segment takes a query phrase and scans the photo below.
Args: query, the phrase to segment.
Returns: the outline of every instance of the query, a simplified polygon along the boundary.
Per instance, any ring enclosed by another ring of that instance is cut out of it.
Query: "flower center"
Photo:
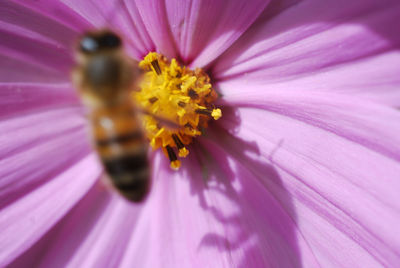
[[[143,117],[144,127],[147,136],[153,149],[157,149],[161,147],[165,155],[169,158],[171,167],[175,169],[179,168],[181,164],[176,155],[176,150],[179,157],[186,157],[189,152],[186,146],[192,142],[193,138],[201,135],[203,130],[207,127],[210,119],[218,120],[222,116],[221,109],[215,109],[212,103],[218,98],[217,94],[212,88],[209,77],[203,70],[198,68],[194,71],[179,65],[174,58],[170,62],[163,56],[154,52],[150,52],[138,65],[146,72],[140,84],[140,91],[133,93],[133,97],[138,104],[146,113]]]

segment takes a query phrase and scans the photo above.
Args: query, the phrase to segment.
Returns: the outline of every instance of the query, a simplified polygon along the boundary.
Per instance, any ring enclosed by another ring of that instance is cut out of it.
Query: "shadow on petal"
[[[302,255],[309,253],[307,249],[302,253],[299,249],[299,245],[305,245],[304,240],[299,243],[298,239],[302,239],[296,225],[295,213],[292,203],[291,198],[282,185],[279,174],[271,164],[261,160],[258,145],[254,142],[242,140],[234,137],[226,130],[217,126],[205,137],[193,145],[197,160],[198,169],[184,168],[195,165],[183,165],[184,171],[190,179],[191,193],[197,196],[202,207],[206,211],[223,227],[222,231],[212,231],[205,234],[199,243],[197,249],[199,251],[211,249],[217,250],[226,255],[230,264],[236,267],[302,267]],[[231,114],[230,118],[235,118],[236,123],[240,123],[240,118],[236,116],[234,110],[224,109],[224,114]],[[271,153],[271,159],[283,142],[282,140]],[[312,255],[312,261],[307,260],[308,264],[313,263],[317,265]],[[270,187],[274,187],[272,192]],[[274,195],[279,192],[279,196]]]

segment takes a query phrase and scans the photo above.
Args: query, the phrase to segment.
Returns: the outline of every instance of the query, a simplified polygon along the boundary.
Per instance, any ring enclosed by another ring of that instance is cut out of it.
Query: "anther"
[[[178,149],[180,149],[184,147],[184,145],[177,135],[176,134],[172,134],[172,137]]]
[[[204,109],[196,109],[195,112],[199,114],[211,116],[212,113],[212,109],[207,109],[208,108]]]
[[[213,109],[212,114],[211,112],[211,116],[215,119],[213,120],[218,120],[222,115],[222,113],[220,109]]]
[[[159,99],[157,97],[153,97],[149,99],[149,101],[152,105],[154,103]]]
[[[172,148],[173,147],[171,147],[167,145],[166,148],[168,155],[169,158],[171,162],[177,160],[176,154],[175,153]]]
[[[187,150],[182,142],[178,136],[179,135],[173,134],[172,133],[172,137],[177,147],[179,152],[179,156],[182,157],[186,157],[189,153],[189,151]]]
[[[171,168],[175,169],[179,169],[180,165],[180,161],[176,159],[178,158],[177,157],[173,149],[168,145],[164,148],[166,148],[167,152],[170,162],[170,164]]]
[[[158,76],[159,75],[162,73],[161,70],[160,66],[158,62],[158,60],[154,60],[151,62],[151,66],[152,65],[154,69]]]
[[[191,124],[187,123],[183,126],[192,130],[193,128],[193,126]]]
[[[187,103],[180,101],[178,102],[178,106],[179,106],[183,108],[187,105],[185,104]]]
[[[178,160],[176,160],[170,163],[170,167],[175,170],[178,170],[180,168],[181,164],[182,163]]]
[[[188,92],[188,96],[192,99],[198,99],[199,97],[199,96],[195,90],[191,89],[189,89]]]
[[[222,113],[220,109],[209,109],[205,108],[207,109],[196,109],[195,112],[199,114],[206,115],[212,117],[216,120],[218,120],[222,115]]]

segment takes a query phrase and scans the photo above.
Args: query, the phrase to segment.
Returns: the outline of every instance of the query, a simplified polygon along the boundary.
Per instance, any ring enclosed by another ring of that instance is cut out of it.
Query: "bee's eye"
[[[107,32],[100,36],[99,37],[98,39],[100,47],[104,49],[108,49],[117,48],[121,46],[121,40],[118,36],[113,33],[109,32]]]
[[[118,48],[121,46],[121,40],[118,36],[111,32],[106,32],[102,34],[94,36],[89,34],[83,37],[80,42],[80,50],[85,53],[93,53],[102,50]]]

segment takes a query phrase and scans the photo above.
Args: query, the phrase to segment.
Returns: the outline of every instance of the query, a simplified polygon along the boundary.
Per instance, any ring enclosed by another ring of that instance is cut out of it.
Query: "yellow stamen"
[[[212,117],[216,120],[218,120],[222,115],[222,113],[220,109],[214,109],[211,114]]]
[[[172,161],[170,164],[170,167],[175,170],[178,170],[179,169],[181,165],[181,161],[179,160],[174,160],[176,161]]]
[[[210,79],[202,69],[191,70],[185,67],[180,66],[174,58],[170,62],[163,56],[157,53],[151,52],[138,64],[145,72],[144,76],[140,85],[141,91],[133,93],[133,99],[149,114],[143,115],[144,126],[148,138],[153,149],[162,148],[167,157],[169,157],[172,168],[177,169],[180,167],[180,161],[177,159],[173,148],[177,148],[179,157],[185,157],[190,153],[186,146],[190,144],[195,137],[201,135],[203,129],[207,127],[208,121],[212,119],[217,120],[222,116],[221,110],[214,108],[213,102],[217,99],[217,95],[211,86]]]
[[[186,157],[189,153],[189,151],[185,148],[187,147],[182,147],[184,148],[179,149],[179,155],[178,153],[179,157]]]

